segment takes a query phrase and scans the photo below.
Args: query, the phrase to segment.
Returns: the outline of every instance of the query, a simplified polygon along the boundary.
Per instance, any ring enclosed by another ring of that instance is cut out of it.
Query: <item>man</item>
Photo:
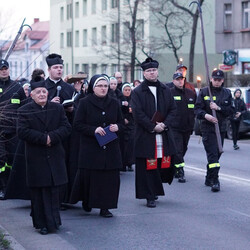
[[[5,195],[5,191],[9,176],[10,170],[12,165],[17,143],[16,133],[16,129],[17,109],[23,104],[26,97],[22,86],[10,79],[9,72],[9,63],[5,60],[1,59],[0,62],[0,199],[4,199]]]
[[[171,183],[173,179],[173,168],[171,162],[171,157],[175,152],[175,147],[171,127],[175,115],[176,107],[170,89],[163,84],[158,79],[158,69],[159,63],[151,58],[147,58],[141,65],[143,70],[144,80],[141,85],[134,89],[132,93],[132,110],[135,122],[135,146],[136,168],[136,199],[147,199],[147,207],[155,207],[156,205],[155,201],[158,195],[164,195],[163,182]]]
[[[33,225],[36,229],[40,229],[40,234],[46,234],[55,231],[61,225],[61,221],[59,211],[59,187],[67,183],[67,177],[65,161],[65,154],[62,143],[71,132],[71,127],[65,115],[63,107],[56,103],[48,102],[48,92],[43,81],[31,83],[31,97],[33,101],[25,105],[18,110],[18,126],[17,131],[19,138],[25,142],[25,151],[27,178],[27,185],[30,189],[31,201],[31,213]]]
[[[117,87],[121,92],[122,87],[122,83],[123,85],[122,80],[122,73],[120,72],[116,72],[115,71],[114,76],[117,80]]]
[[[213,99],[214,100],[210,100],[209,91],[207,86],[201,89],[195,105],[195,113],[197,116],[197,118],[201,120],[201,127],[202,139],[207,156],[207,173],[205,181],[205,186],[211,186],[211,191],[216,192],[220,191],[219,173],[220,167],[219,158],[220,160],[221,153],[219,153],[218,148],[217,140],[215,130],[215,124],[218,123],[222,144],[223,144],[224,139],[226,131],[226,118],[233,113],[232,98],[230,90],[223,87],[224,79],[224,75],[223,71],[219,70],[215,70],[212,72],[212,76],[210,84],[211,92]],[[212,110],[216,110],[216,118],[212,114]]]
[[[194,124],[194,105],[196,101],[196,94],[191,90],[185,88],[185,77],[180,73],[175,73],[173,76],[173,81],[174,87],[170,89],[173,96],[177,107],[176,115],[172,125],[176,147],[177,152],[175,158],[176,177],[180,183],[185,183],[186,181],[184,174],[184,165],[185,167],[184,157],[188,147],[188,143],[193,130]]]

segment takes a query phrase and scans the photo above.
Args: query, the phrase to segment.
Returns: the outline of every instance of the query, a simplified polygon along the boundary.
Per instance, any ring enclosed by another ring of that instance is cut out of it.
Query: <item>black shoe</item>
[[[153,208],[157,206],[156,205],[155,200],[147,200],[147,207]]]
[[[130,164],[128,167],[128,171],[132,172],[133,170],[132,166]]]
[[[5,200],[5,194],[4,190],[0,190],[0,200]]]
[[[153,199],[158,200],[158,196],[154,196],[156,197]]]
[[[45,226],[44,228],[40,229],[39,233],[43,235],[47,235],[48,234],[48,230]]]
[[[236,144],[232,147],[234,147],[234,150],[238,150],[239,148],[240,147]]]
[[[100,216],[107,218],[109,218],[113,217],[113,214],[107,209],[101,209],[100,212]]]
[[[124,167],[119,171],[126,172],[127,171],[126,168],[126,166]]]
[[[187,182],[186,181],[185,177],[184,176],[184,171],[183,167],[180,167],[178,171],[179,177],[178,178],[178,182],[183,183]]]
[[[87,205],[84,204],[84,202],[82,202],[82,206],[83,210],[87,212],[91,212],[92,208],[91,208]]]
[[[205,180],[205,185],[211,187],[212,185],[211,180],[207,178]]]
[[[67,210],[67,207],[61,204],[60,207],[60,211],[64,211]]]
[[[212,183],[211,190],[213,192],[219,192],[220,190],[220,185],[219,181],[217,182],[213,184]]]

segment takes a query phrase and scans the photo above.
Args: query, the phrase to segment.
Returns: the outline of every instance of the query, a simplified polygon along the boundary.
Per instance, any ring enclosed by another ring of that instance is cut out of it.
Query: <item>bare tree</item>
[[[191,34],[190,42],[189,57],[189,81],[193,82],[194,64],[195,41],[196,41],[197,26],[199,17],[199,12],[197,7],[192,9],[184,6],[188,3],[179,4],[177,0],[158,0],[157,3],[154,0],[153,6],[151,3],[151,8],[154,15],[160,18],[165,17],[165,22],[163,26],[167,36],[162,44],[163,46],[165,42],[165,48],[168,48],[172,50],[177,61],[179,61],[177,52],[182,46],[182,41],[183,37]],[[204,4],[204,0],[200,0],[200,5]]]

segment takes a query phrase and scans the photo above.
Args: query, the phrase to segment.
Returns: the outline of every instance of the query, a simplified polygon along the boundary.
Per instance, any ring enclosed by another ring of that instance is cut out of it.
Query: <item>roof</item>
[[[49,40],[49,21],[45,21],[39,22],[41,21],[37,20],[31,25],[32,30],[29,28],[23,31],[14,49],[14,51],[20,50],[24,50],[25,49],[26,39],[28,38],[31,42],[29,49],[33,50],[37,50],[41,49],[44,44]],[[2,50],[7,51],[9,47],[12,43],[12,41],[11,41],[7,43],[6,43]]]

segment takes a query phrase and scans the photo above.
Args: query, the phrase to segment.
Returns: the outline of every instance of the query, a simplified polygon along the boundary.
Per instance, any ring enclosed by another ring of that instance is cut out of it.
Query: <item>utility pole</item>
[[[118,51],[118,71],[120,71],[120,21],[121,23],[120,18],[120,0],[117,0],[118,17],[118,21],[117,34]]]
[[[71,29],[72,27],[72,34],[71,39],[72,37],[71,52],[71,62],[72,66],[71,69],[71,73],[74,74],[74,38],[73,40],[74,34],[74,16],[73,12],[74,14],[73,9],[73,0],[71,0],[71,11],[72,25]]]

